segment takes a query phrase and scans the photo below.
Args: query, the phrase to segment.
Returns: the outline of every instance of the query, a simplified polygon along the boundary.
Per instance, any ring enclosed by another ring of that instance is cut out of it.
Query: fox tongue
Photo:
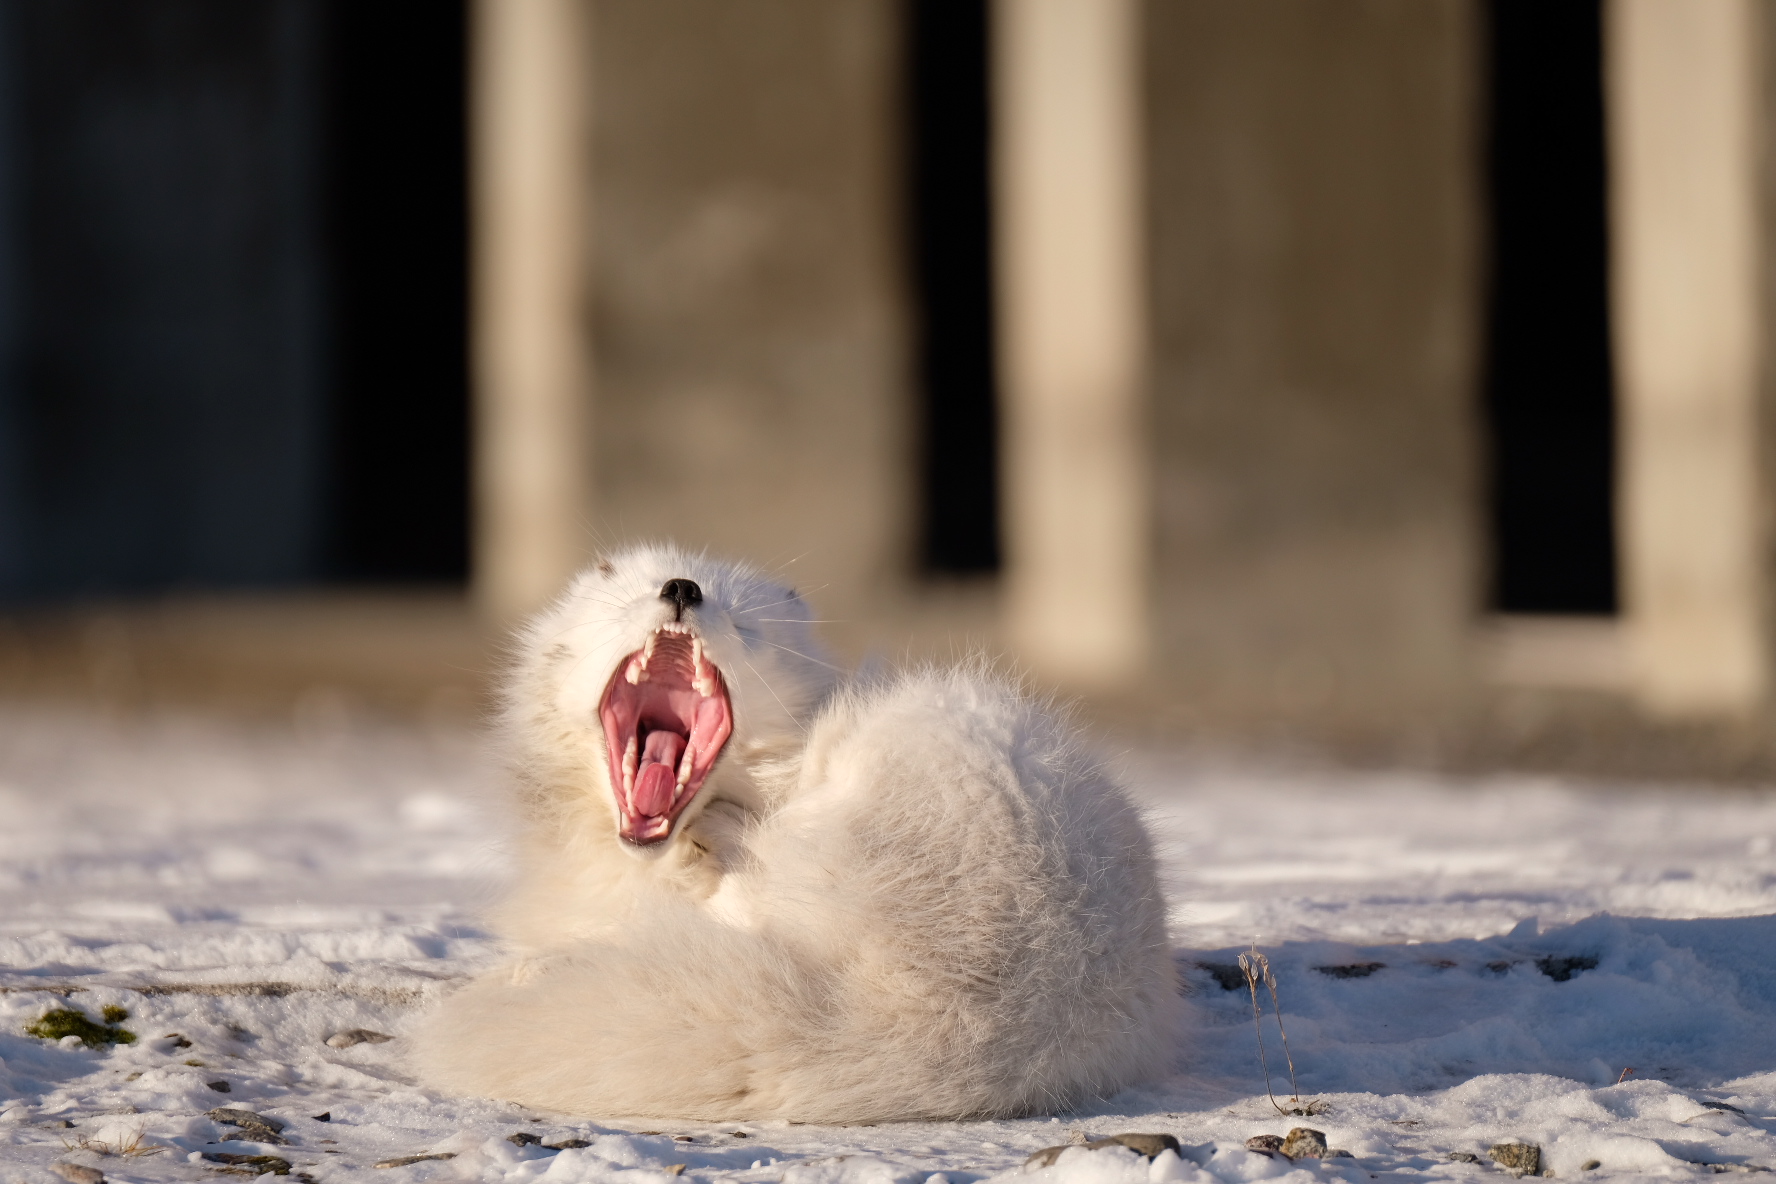
[[[630,807],[640,816],[664,816],[671,807],[676,786],[677,765],[686,743],[686,738],[672,731],[662,729],[649,733],[635,778]]]

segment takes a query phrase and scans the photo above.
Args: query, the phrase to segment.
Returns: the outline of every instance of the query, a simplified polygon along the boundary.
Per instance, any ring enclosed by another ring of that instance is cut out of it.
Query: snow
[[[475,917],[503,876],[496,773],[471,732],[343,722],[292,730],[192,718],[116,719],[17,705],[0,710],[0,1182],[51,1184],[54,1161],[90,1164],[122,1184],[252,1175],[263,1167],[205,1161],[204,1153],[279,1156],[315,1182],[460,1180],[552,1184],[705,1184],[964,1184],[1016,1172],[1033,1150],[1123,1131],[1172,1133],[1182,1147],[1151,1162],[1126,1149],[1070,1150],[1030,1184],[1170,1184],[1174,1181],[1464,1179],[1501,1172],[1486,1156],[1496,1142],[1534,1143],[1560,1178],[1688,1177],[1776,1162],[1776,794],[1761,791],[1357,773],[1147,753],[1129,762],[1162,848],[1193,1019],[1177,1076],[1078,1112],[1020,1120],[833,1128],[775,1123],[640,1122],[539,1113],[487,1100],[442,1098],[415,1086],[402,1068],[403,1033],[426,1002],[498,956]],[[138,1042],[98,1051],[23,1034],[48,1009],[73,1006],[96,1019],[107,1004],[127,1009]],[[1255,941],[1272,966],[1289,1044],[1285,1055],[1269,990],[1259,987],[1269,1082],[1290,1109],[1289,1059],[1310,1116],[1280,1114],[1267,1095],[1238,955]],[[1314,1127],[1350,1158],[1286,1161],[1245,1150],[1247,1137]],[[217,1106],[247,1109],[285,1122],[281,1146],[205,1116]],[[332,1049],[326,1037],[359,1027],[397,1039]],[[418,1154],[451,1155],[379,1170],[373,1165]],[[509,1142],[524,1131],[572,1149]]]

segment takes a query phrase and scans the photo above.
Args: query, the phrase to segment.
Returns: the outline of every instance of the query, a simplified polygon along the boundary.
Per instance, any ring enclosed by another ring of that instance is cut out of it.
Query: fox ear
[[[596,564],[596,569],[600,575],[607,577],[615,575],[615,569],[607,557],[600,556]]]

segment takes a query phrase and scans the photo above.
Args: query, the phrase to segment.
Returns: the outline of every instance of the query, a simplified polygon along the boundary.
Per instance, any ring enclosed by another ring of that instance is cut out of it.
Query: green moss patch
[[[137,1039],[137,1035],[119,1026],[115,1022],[128,1018],[128,1011],[120,1007],[108,1006],[102,1012],[105,1020],[114,1022],[105,1024],[96,1023],[82,1012],[68,1008],[59,1008],[50,1011],[23,1029],[27,1035],[54,1041],[70,1036],[78,1036],[88,1048],[108,1047],[117,1044],[133,1044]]]

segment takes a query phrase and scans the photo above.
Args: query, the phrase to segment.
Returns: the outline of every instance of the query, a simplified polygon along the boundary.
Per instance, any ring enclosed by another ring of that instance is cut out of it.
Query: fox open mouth
[[[668,839],[676,821],[705,782],[732,731],[731,703],[720,671],[705,657],[702,640],[672,624],[652,633],[644,647],[620,661],[599,705],[622,838],[641,847]]]

